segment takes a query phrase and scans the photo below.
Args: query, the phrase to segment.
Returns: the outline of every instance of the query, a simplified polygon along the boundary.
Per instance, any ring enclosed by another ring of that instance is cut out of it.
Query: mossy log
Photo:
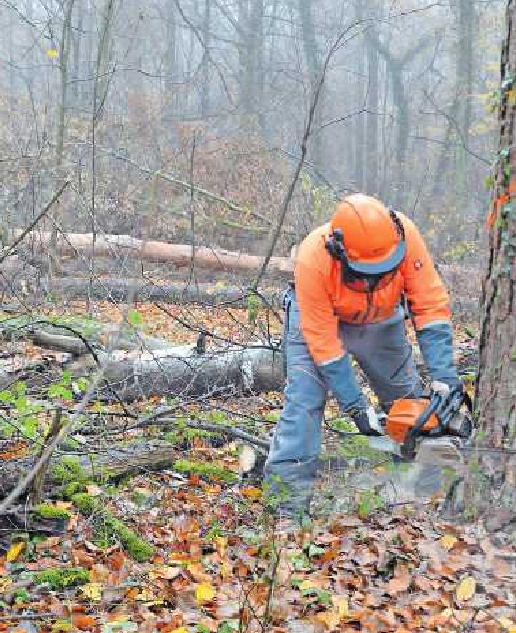
[[[44,489],[46,494],[68,486],[71,493],[80,492],[88,482],[96,482],[122,478],[126,476],[148,470],[161,470],[172,466],[178,457],[178,450],[169,443],[157,441],[153,442],[145,442],[141,441],[126,445],[120,444],[106,448],[105,452],[96,455],[56,456],[52,458]],[[23,458],[4,461],[2,465],[2,476],[0,480],[0,497],[5,496],[14,486],[21,475],[27,472],[34,465],[35,459],[34,455]]]

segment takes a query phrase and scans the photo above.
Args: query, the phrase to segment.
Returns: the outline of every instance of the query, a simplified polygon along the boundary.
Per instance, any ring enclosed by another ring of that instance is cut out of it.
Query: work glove
[[[460,388],[462,384],[457,373],[454,361],[453,352],[453,335],[451,323],[441,322],[428,326],[417,332],[417,340],[426,365],[433,381],[437,384],[443,384],[448,386],[450,390]]]
[[[367,436],[380,436],[384,434],[380,421],[373,407],[369,406],[367,409],[362,409],[352,412],[350,416],[360,432],[360,434]]]
[[[369,405],[368,401],[358,385],[355,374],[352,367],[349,355],[347,353],[339,359],[319,366],[318,368],[333,395],[337,400],[342,411],[347,412],[351,410],[362,411],[366,411]]]

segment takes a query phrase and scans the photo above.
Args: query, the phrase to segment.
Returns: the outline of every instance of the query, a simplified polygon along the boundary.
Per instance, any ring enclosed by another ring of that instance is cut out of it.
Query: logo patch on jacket
[[[414,263],[414,267],[417,271],[419,270],[423,267],[423,263],[420,259],[416,259]]]

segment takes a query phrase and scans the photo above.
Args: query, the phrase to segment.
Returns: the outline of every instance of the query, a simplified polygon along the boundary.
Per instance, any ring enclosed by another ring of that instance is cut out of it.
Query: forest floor
[[[24,507],[18,506],[16,525],[8,515],[0,518],[0,629],[20,633],[58,633],[62,631],[194,633],[360,631],[405,633],[409,631],[516,633],[516,538],[508,532],[488,533],[483,523],[461,520],[446,523],[438,514],[444,488],[424,497],[394,497],[386,491],[394,466],[360,441],[345,443],[326,430],[323,458],[328,458],[328,467],[322,469],[316,497],[316,519],[296,534],[282,534],[268,512],[259,481],[239,477],[239,445],[222,434],[203,433],[185,428],[166,433],[157,426],[133,431],[119,422],[115,433],[102,441],[168,441],[177,449],[169,467],[156,473],[141,468],[139,474],[119,481],[87,480],[70,464],[62,482],[80,484],[80,495],[54,493],[40,512],[42,521],[19,526]],[[193,345],[201,327],[226,340],[249,340],[256,336],[279,337],[279,322],[262,318],[250,326],[247,311],[191,307],[138,305],[144,333]],[[240,399],[212,400],[186,406],[184,416],[237,425],[251,432],[271,434],[281,410],[281,391]],[[477,344],[474,327],[461,324],[456,329],[457,358],[467,379],[471,372],[471,356]],[[88,311],[85,303],[66,305],[66,315],[119,323],[121,310],[106,303],[96,303]],[[3,444],[1,460],[13,459],[28,447],[18,436]],[[354,475],[377,475],[379,486],[359,487]],[[130,404],[134,410],[145,412],[162,403],[154,399]],[[333,468],[330,457],[344,458],[346,469]],[[27,343],[32,358],[47,353]],[[339,415],[331,402],[326,411],[329,420]],[[111,413],[120,413],[120,406],[111,406]],[[56,316],[54,308],[46,316]]]

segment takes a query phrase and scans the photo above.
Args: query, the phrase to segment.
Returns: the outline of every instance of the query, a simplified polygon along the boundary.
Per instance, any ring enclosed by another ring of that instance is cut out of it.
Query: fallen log
[[[77,278],[63,277],[54,279],[53,292],[65,298],[72,299],[83,299],[87,297],[94,300],[123,302],[128,296],[141,303],[154,301],[166,303],[182,304],[197,303],[207,306],[225,305],[232,307],[247,307],[247,296],[244,289],[234,287],[222,288],[213,284],[203,283],[188,285],[184,283],[157,283],[149,279],[136,279],[108,278],[94,279],[91,284],[88,278]],[[268,304],[278,308],[282,305],[284,289],[274,291],[263,291],[263,297]]]
[[[159,350],[127,352],[116,351],[108,356],[99,352],[99,360],[105,366],[104,379],[109,388],[99,388],[96,398],[105,401],[112,401],[114,391],[118,398],[127,402],[152,396],[183,397],[198,397],[235,396],[283,389],[283,371],[280,351],[256,343],[246,347],[232,346],[210,349],[205,354],[198,354],[193,346],[177,346]],[[69,369],[75,377],[90,375],[93,361],[87,356],[70,365]]]
[[[88,258],[92,256],[105,257],[134,258],[138,260],[150,262],[171,263],[178,267],[190,267],[192,263],[192,249],[190,245],[171,244],[154,240],[140,240],[128,235],[97,235],[94,240],[92,234],[67,233],[58,236],[56,248],[58,254],[62,256]],[[247,273],[254,273],[259,270],[263,262],[263,257],[215,248],[197,247],[195,251],[195,266],[216,271]],[[272,257],[268,266],[268,273],[289,279],[293,277],[294,267],[294,260],[286,257]],[[33,250],[41,252],[47,251],[50,246],[51,232],[33,232],[27,236],[31,241]],[[22,232],[18,230],[13,233],[18,237]]]
[[[65,456],[56,454],[51,459],[43,495],[47,496],[70,483],[78,483],[84,485],[90,482],[105,482],[111,480],[119,480],[125,477],[148,471],[158,471],[171,468],[182,455],[177,446],[162,440],[139,440],[129,444],[121,443],[106,447],[101,451],[92,443],[90,451],[76,454],[70,452]],[[19,478],[32,468],[35,462],[35,455],[4,461],[2,465],[2,476],[0,480],[0,498],[4,497],[16,484]]]
[[[55,454],[51,459],[44,490],[46,494],[52,489],[70,482],[73,478],[72,469],[77,475],[77,481],[98,480],[106,480],[140,472],[147,469],[157,470],[169,467],[178,458],[178,449],[171,444],[163,442],[136,442],[132,445],[123,445],[107,448],[105,452],[95,454],[95,448],[91,449],[91,454],[68,455],[68,460],[72,459],[76,463],[70,471],[70,477],[63,477],[63,473],[67,475],[67,469],[61,466],[62,455]],[[4,461],[2,465],[2,476],[0,480],[0,497],[5,496],[14,486],[20,477],[30,470],[34,465],[36,457],[32,455],[24,458]]]

